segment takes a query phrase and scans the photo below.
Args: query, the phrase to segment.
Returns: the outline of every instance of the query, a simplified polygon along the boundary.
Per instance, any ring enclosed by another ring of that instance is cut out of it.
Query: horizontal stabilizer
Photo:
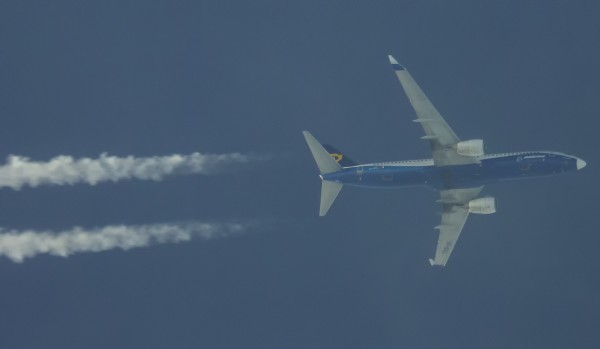
[[[342,188],[343,184],[324,180],[322,181],[321,198],[320,207],[320,211],[319,216],[325,216]]]
[[[304,136],[321,174],[336,172],[342,169],[341,165],[337,162],[321,144],[307,131],[303,131]]]

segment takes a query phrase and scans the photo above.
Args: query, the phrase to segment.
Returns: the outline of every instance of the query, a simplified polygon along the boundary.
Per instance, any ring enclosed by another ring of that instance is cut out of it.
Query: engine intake
[[[469,140],[456,143],[456,149],[458,154],[466,156],[472,156],[470,157],[480,156],[484,155],[484,145],[483,140],[479,139],[475,139],[473,140]]]
[[[495,198],[491,197],[484,197],[469,201],[468,205],[468,209],[470,213],[479,214],[491,214],[496,212],[496,203]]]

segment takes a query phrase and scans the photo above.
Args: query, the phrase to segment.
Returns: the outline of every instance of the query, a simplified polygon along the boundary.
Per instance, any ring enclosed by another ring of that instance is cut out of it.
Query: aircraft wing
[[[484,186],[474,188],[444,190],[440,191],[441,197],[440,201],[443,205],[442,220],[440,225],[435,228],[440,230],[435,258],[429,260],[431,265],[445,266],[454,248],[469,214],[469,210],[465,207],[468,202],[478,196]]]
[[[460,140],[453,130],[447,123],[411,76],[409,72],[390,55],[388,57],[401,84],[411,104],[418,117],[412,121],[420,123],[424,130],[425,134],[422,138],[430,141],[432,148],[432,155],[435,166],[441,166],[480,163],[477,159],[473,157],[463,156],[457,153],[454,147]]]

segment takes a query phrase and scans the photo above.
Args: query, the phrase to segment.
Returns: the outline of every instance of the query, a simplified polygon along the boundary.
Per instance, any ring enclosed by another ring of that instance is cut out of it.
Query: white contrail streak
[[[16,263],[21,263],[26,258],[30,258],[42,253],[64,257],[77,253],[90,252],[98,252],[118,248],[125,250],[148,246],[154,244],[184,242],[194,238],[209,239],[226,237],[242,233],[248,228],[243,224],[233,223],[225,224],[190,222],[186,223],[138,225],[116,225],[86,230],[77,226],[70,230],[59,232],[27,230],[23,231],[7,230],[0,227],[0,256],[4,256]]]
[[[225,170],[233,165],[247,163],[259,158],[238,153],[220,154],[202,154],[197,152],[187,155],[177,155],[146,157],[137,158],[133,156],[120,157],[103,154],[97,159],[85,158],[75,159],[70,156],[58,156],[46,162],[33,161],[26,157],[10,155],[5,165],[0,166],[0,187],[10,187],[17,190],[24,186],[34,187],[45,184],[62,185],[70,185],[78,183],[86,183],[92,185],[106,181],[118,181],[128,179],[152,180],[158,181],[169,175],[180,174],[211,174]]]

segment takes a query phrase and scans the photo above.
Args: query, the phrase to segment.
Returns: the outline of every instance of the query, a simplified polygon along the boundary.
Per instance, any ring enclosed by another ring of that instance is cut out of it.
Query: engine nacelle
[[[458,154],[466,156],[472,156],[470,157],[480,156],[484,155],[484,147],[483,140],[479,139],[475,139],[473,140],[469,140],[456,143],[456,149]]]
[[[491,197],[484,197],[469,201],[468,205],[468,209],[470,213],[479,214],[491,214],[496,212],[496,203],[495,198]]]

